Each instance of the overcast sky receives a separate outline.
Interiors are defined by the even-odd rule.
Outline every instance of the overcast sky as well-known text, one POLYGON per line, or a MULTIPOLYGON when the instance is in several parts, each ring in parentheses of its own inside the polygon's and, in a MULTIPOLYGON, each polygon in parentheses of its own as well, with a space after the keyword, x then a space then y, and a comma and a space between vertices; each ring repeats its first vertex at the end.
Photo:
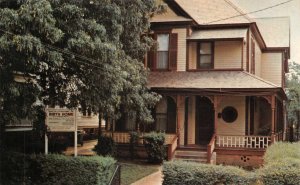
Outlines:
MULTIPOLYGON (((271 9, 248 15, 251 17, 275 17, 290 16, 291 24, 291 60, 300 63, 300 0, 294 0, 288 3, 271 9)), ((236 4, 240 7, 246 12, 254 11, 280 3, 288 1, 289 0, 231 0, 232 2, 236 4)))

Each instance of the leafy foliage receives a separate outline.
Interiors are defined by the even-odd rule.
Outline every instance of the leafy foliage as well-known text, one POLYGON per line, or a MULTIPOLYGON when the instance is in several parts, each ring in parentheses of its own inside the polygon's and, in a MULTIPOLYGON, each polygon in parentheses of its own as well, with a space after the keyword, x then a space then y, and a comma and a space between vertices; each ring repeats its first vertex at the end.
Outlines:
POLYGON ((137 157, 137 152, 136 148, 138 144, 139 138, 140 136, 138 132, 130 132, 130 144, 129 149, 130 157, 133 159, 137 157))
POLYGON ((278 142, 278 143, 271 145, 266 152, 264 156, 264 162, 267 164, 275 162, 277 162, 288 159, 288 158, 292 159, 296 159, 300 160, 300 143, 292 143, 278 142))
POLYGON ((163 173, 164 175, 163 184, 166 185, 170 184, 175 185, 185 185, 194 184, 205 185, 226 184, 245 185, 250 183, 255 182, 254 173, 243 170, 236 167, 225 166, 221 166, 202 164, 190 162, 177 161, 175 162, 165 162, 163 166, 163 173))
POLYGON ((76 185, 87 184, 103 185, 108 183, 112 175, 115 163, 114 159, 107 157, 76 157, 76 158, 59 155, 49 154, 51 155, 27 155, 15 153, 4 153, 1 159, 1 178, 1 183, 8 184, 6 185, 18 184, 47 185, 68 184, 72 184, 76 185))
POLYGON ((166 157, 166 148, 164 144, 165 140, 165 134, 163 133, 150 132, 144 136, 144 142, 145 147, 148 157, 148 161, 152 163, 162 163, 163 161, 166 157))
POLYGON ((120 114, 120 106, 126 111, 130 110, 135 111, 139 122, 152 122, 150 110, 159 99, 158 95, 149 91, 146 86, 147 78, 147 71, 143 65, 143 58, 146 52, 154 42, 146 34, 150 27, 149 17, 160 10, 154 0, 131 0, 126 3, 122 0, 113 0, 109 1, 97 0, 87 1, 79 0, 30 0, 26 1, 12 0, 1 0, 0 7, 0 123, 2 132, 6 123, 12 120, 21 118, 19 112, 25 117, 29 116, 37 102, 47 105, 59 105, 73 108, 80 105, 97 113, 101 113, 103 117, 117 118, 120 114), (17 72, 23 80, 22 85, 14 80, 17 72), (21 88, 25 83, 27 89, 21 88))
POLYGON ((99 155, 105 156, 109 155, 110 156, 114 156, 116 153, 116 145, 112 137, 103 136, 99 136, 97 145, 95 146, 94 151, 99 155))

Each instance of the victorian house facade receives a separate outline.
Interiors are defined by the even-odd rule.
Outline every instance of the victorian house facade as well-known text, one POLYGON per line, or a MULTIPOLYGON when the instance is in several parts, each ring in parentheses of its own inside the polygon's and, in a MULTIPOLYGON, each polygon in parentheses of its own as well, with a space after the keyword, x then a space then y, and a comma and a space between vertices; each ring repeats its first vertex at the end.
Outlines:
MULTIPOLYGON (((290 49, 289 38, 289 18, 285 17, 271 18, 251 19, 229 0, 166 0, 165 2, 168 6, 165 13, 154 16, 151 20, 151 35, 157 43, 157 49, 148 52, 144 65, 150 69, 148 87, 163 96, 153 112, 155 122, 150 128, 167 133, 168 159, 181 159, 220 164, 230 164, 244 166, 255 166, 262 163, 262 157, 267 147, 277 141, 284 139, 286 127, 285 103, 286 95, 284 91, 285 83, 285 74, 288 70, 288 63, 290 49)), ((121 129, 116 123, 114 138, 119 143, 129 143, 128 131, 137 128, 128 121, 121 129)), ((151 129, 139 126, 138 129, 149 130, 151 129)))

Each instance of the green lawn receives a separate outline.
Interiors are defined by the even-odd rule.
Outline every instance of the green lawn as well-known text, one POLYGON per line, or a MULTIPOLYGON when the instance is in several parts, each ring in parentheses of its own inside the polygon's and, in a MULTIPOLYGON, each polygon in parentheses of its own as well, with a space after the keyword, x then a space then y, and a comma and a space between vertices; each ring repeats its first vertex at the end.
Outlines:
POLYGON ((124 185, 128 185, 134 182, 157 171, 158 171, 159 165, 155 165, 149 164, 145 162, 141 161, 135 162, 137 161, 131 162, 133 161, 125 161, 121 160, 123 161, 118 163, 121 165, 121 184, 124 185))

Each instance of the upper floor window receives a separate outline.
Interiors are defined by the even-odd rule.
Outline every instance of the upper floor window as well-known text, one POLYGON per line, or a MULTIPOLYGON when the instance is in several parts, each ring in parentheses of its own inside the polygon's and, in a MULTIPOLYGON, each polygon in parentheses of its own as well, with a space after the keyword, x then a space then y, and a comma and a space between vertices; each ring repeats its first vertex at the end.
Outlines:
POLYGON ((157 49, 157 69, 168 69, 169 53, 169 34, 158 34, 157 37, 158 48, 157 49))
POLYGON ((200 42, 198 46, 198 57, 197 68, 200 69, 213 69, 214 67, 213 57, 214 55, 213 42, 200 42))
POLYGON ((152 70, 176 70, 177 68, 177 57, 178 35, 177 33, 165 32, 161 32, 152 35, 153 39, 157 41, 157 46, 156 50, 153 49, 148 52, 147 63, 147 67, 148 67, 152 70))

